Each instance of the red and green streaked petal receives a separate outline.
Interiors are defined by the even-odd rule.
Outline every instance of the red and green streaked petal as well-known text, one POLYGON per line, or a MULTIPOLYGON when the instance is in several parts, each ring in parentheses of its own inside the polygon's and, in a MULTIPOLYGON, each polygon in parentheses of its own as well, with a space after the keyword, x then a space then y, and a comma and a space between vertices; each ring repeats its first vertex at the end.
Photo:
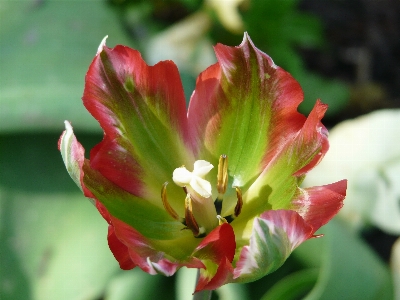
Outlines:
POLYGON ((304 177, 304 174, 314 167, 322 158, 325 154, 329 147, 326 128, 322 125, 321 120, 328 106, 318 101, 298 132, 293 136, 279 149, 260 175, 243 197, 244 203, 242 212, 240 217, 249 219, 259 214, 268 209, 290 209, 290 202, 293 198, 297 189, 304 177))
POLYGON ((232 280, 233 272, 232 262, 234 257, 236 247, 235 236, 234 232, 230 224, 226 223, 217 227, 205 237, 197 247, 192 256, 194 256, 202 261, 206 267, 205 269, 200 269, 200 276, 195 291, 196 292, 203 290, 213 290, 232 280))
POLYGON ((312 227, 314 232, 324 225, 335 216, 343 205, 343 200, 345 199, 347 186, 347 180, 343 180, 338 182, 326 185, 302 189, 303 188, 298 188, 296 195, 291 202, 292 207, 291 208, 299 213, 305 221, 307 223, 312 227))
MULTIPOLYGON (((67 123, 66 130, 62 135, 59 142, 60 149, 64 154, 65 160, 70 173, 76 178, 86 197, 92 198, 99 211, 109 224, 112 224, 112 219, 117 218, 133 228, 149 241, 149 245, 177 260, 186 260, 192 251, 196 248, 200 241, 194 238, 192 234, 187 230, 182 230, 184 226, 179 222, 173 219, 163 208, 153 204, 153 202, 142 199, 133 195, 107 179, 99 172, 91 168, 89 161, 84 159, 84 149, 77 140, 69 123, 67 123)), ((156 200, 161 202, 160 198, 156 200)))
MULTIPOLYGON (((139 52, 124 46, 117 46, 111 49, 102 44, 88 71, 83 98, 84 104, 89 111, 99 122, 104 131, 103 141, 93 148, 90 154, 90 167, 98 171, 105 177, 123 189, 138 197, 151 201, 158 200, 161 187, 163 183, 171 179, 172 173, 175 168, 184 164, 191 164, 195 161, 192 156, 193 140, 189 133, 187 124, 185 98, 177 67, 172 61, 164 61, 149 67, 143 60, 139 52)), ((171 185, 169 189, 171 205, 176 209, 183 207, 182 203, 185 196, 179 188, 171 185)), ((155 201, 156 205, 162 206, 160 201, 155 201)))
POLYGON ((198 259, 193 257, 189 257, 184 261, 171 261, 166 258, 164 253, 155 248, 150 245, 150 241, 144 237, 132 227, 121 221, 111 216, 103 205, 97 201, 96 206, 103 217, 109 223, 108 238, 109 247, 115 258, 119 263, 121 269, 128 270, 138 266, 144 271, 152 275, 159 274, 170 276, 174 274, 176 270, 183 266, 190 268, 205 268, 204 264, 198 259))
POLYGON ((159 240, 169 240, 185 236, 191 236, 188 232, 182 230, 183 224, 175 220, 162 208, 155 205, 150 201, 134 196, 107 179, 98 171, 91 168, 87 160, 83 166, 84 176, 83 183, 93 194, 96 199, 103 204, 111 216, 119 219, 134 228, 147 238, 159 240))
MULTIPOLYGON (((214 48, 219 62, 209 68, 198 76, 195 90, 191 98, 188 113, 188 117, 190 129, 198 144, 204 143, 204 148, 198 147, 198 156, 209 161, 215 165, 218 161, 218 157, 222 154, 226 154, 229 159, 229 180, 232 185, 241 187, 243 194, 262 171, 285 145, 294 138, 302 127, 306 118, 301 114, 297 112, 297 107, 303 99, 303 93, 300 86, 290 74, 275 65, 270 57, 256 48, 246 33, 242 44, 237 47, 230 47, 219 44, 214 48)), ((235 199, 234 190, 228 188, 228 193, 232 194, 231 198, 235 199)), ((213 169, 211 173, 215 177, 217 170, 213 169)))
POLYGON ((144 271, 153 275, 158 274, 162 274, 166 276, 170 276, 174 274, 176 270, 183 266, 191 268, 203 268, 205 267, 200 260, 192 257, 188 257, 187 260, 179 261, 174 261, 167 258, 166 254, 159 250, 151 246, 151 242, 130 226, 123 222, 115 218, 111 217, 111 222, 108 239, 110 248, 116 258, 119 262, 122 269, 130 269, 136 266, 140 267, 144 271))
POLYGON ((241 237, 251 242, 242 248, 240 253, 235 254, 238 256, 233 278, 235 282, 250 282, 258 279, 274 271, 282 265, 294 249, 304 241, 312 237, 313 232, 313 228, 305 222, 297 212, 288 210, 272 210, 264 213, 259 217, 255 218, 253 222, 251 235, 248 237, 241 237))

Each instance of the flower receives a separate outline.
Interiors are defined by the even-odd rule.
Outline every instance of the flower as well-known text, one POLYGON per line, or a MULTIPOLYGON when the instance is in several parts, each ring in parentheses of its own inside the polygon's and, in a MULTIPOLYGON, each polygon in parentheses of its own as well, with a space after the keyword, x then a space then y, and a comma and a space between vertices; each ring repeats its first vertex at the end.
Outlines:
POLYGON ((139 52, 124 46, 106 47, 103 41, 87 73, 83 101, 84 105, 99 122, 104 132, 104 139, 90 151, 90 159, 84 158, 84 149, 75 137, 69 121, 59 141, 59 146, 67 169, 86 197, 90 198, 109 225, 108 236, 109 247, 123 270, 138 266, 147 273, 171 276, 182 266, 200 269, 200 277, 195 291, 215 289, 228 282, 250 282, 276 270, 299 244, 315 236, 315 232, 332 218, 342 206, 347 184, 345 180, 323 186, 307 188, 299 187, 306 174, 320 161, 328 149, 327 131, 320 121, 328 107, 318 100, 307 118, 296 111, 304 95, 301 88, 291 75, 273 63, 271 58, 256 48, 246 33, 242 44, 236 48, 219 44, 214 48, 219 61, 200 74, 187 111, 182 86, 177 68, 172 61, 164 61, 152 66, 146 65, 139 52))

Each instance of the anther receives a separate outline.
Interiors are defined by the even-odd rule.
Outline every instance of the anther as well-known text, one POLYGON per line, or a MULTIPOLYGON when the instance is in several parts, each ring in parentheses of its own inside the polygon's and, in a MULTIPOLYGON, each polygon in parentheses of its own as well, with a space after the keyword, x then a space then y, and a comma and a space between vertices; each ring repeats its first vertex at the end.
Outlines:
POLYGON ((228 180, 228 159, 226 155, 224 154, 220 156, 219 161, 218 167, 217 182, 217 189, 219 194, 224 194, 226 191, 228 180))
POLYGON ((237 196, 237 203, 235 207, 234 212, 235 217, 238 217, 240 214, 242 209, 243 203, 242 197, 242 193, 239 187, 235 187, 237 196))
POLYGON ((183 219, 179 217, 179 216, 176 212, 171 206, 168 201, 167 198, 166 188, 168 184, 168 182, 165 182, 162 187, 161 193, 161 197, 163 205, 165 209, 170 215, 173 218, 178 221, 182 222, 183 220, 183 219))
POLYGON ((312 238, 319 238, 324 236, 324 234, 316 234, 318 235, 313 235, 312 238))
POLYGON ((190 229, 195 237, 199 237, 199 236, 201 233, 198 225, 194 217, 192 210, 192 200, 190 194, 187 194, 185 201, 185 223, 188 229, 189 228, 190 229))
POLYGON ((217 185, 218 195, 215 201, 214 200, 214 205, 216 209, 217 214, 220 215, 222 210, 223 195, 226 191, 228 180, 228 160, 227 155, 224 154, 220 156, 219 161, 218 168, 217 181, 217 185))

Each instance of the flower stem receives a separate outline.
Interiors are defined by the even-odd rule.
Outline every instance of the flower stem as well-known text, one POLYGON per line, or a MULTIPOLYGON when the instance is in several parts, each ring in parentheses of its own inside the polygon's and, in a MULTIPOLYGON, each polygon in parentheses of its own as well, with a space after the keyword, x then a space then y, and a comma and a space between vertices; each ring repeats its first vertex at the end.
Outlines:
MULTIPOLYGON (((212 290, 203 290, 198 292, 193 295, 193 300, 210 300, 212 295, 212 290)), ((198 268, 196 282, 197 283, 200 277, 200 271, 198 268)))

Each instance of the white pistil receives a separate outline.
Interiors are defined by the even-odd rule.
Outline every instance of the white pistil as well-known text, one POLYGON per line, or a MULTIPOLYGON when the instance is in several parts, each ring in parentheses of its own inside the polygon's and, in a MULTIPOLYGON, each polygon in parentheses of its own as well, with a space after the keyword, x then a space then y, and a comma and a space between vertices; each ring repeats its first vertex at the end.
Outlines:
POLYGON ((204 179, 204 176, 208 174, 213 167, 212 163, 202 160, 197 160, 194 164, 193 172, 189 171, 183 166, 174 170, 173 175, 173 180, 177 185, 182 187, 189 186, 197 193, 201 196, 208 199, 211 195, 211 186, 210 182, 204 179))

